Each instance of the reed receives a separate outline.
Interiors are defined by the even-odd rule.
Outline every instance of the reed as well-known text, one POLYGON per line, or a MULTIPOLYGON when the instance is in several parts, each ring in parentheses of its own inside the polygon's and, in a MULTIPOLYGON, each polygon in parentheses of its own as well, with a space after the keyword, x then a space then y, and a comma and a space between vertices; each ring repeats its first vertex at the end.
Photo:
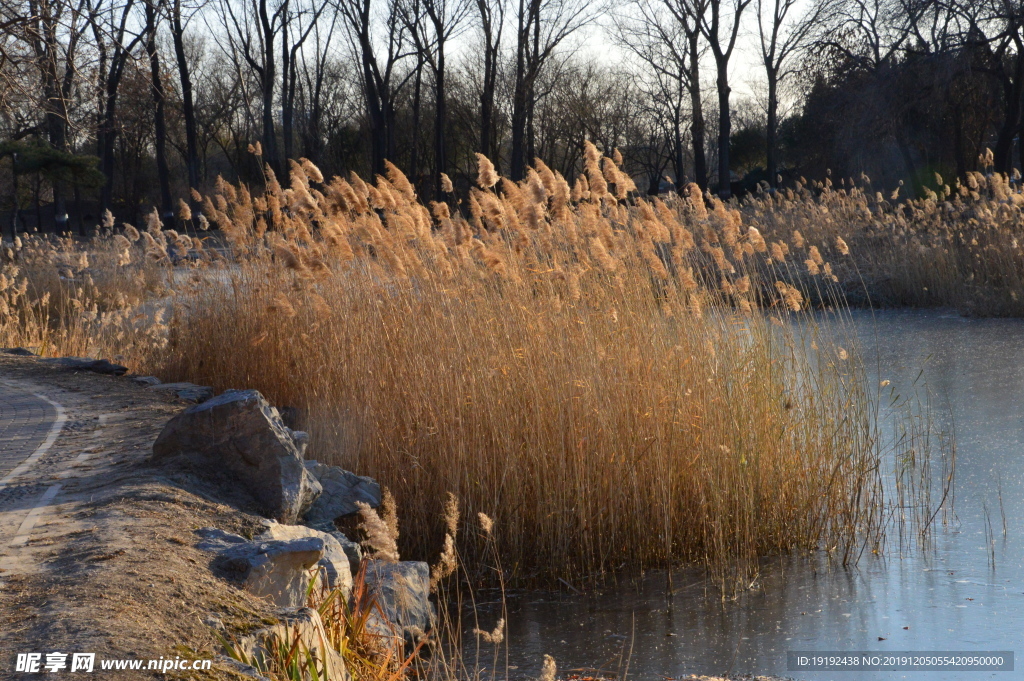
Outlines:
POLYGON ((144 241, 135 227, 124 225, 120 233, 114 235, 112 217, 98 237, 85 241, 30 234, 19 237, 0 251, 0 347, 29 347, 39 354, 53 356, 107 356, 123 361, 138 361, 165 346, 167 327, 162 324, 165 311, 158 302, 166 294, 172 274, 169 267, 168 239, 177 239, 176 233, 164 231, 155 216, 144 241))
MULTIPOLYGON (((403 531, 395 548, 408 557, 433 558, 449 532, 437 521, 448 492, 461 498, 466 513, 495 519, 494 542, 510 576, 578 581, 618 569, 704 562, 723 584, 742 585, 766 553, 825 547, 846 562, 880 543, 886 500, 879 469, 887 460, 879 444, 877 398, 868 393, 856 347, 842 339, 843 285, 893 266, 896 240, 852 227, 864 221, 950 215, 938 197, 902 208, 856 187, 806 186, 727 205, 691 185, 678 197, 642 199, 616 161, 587 146, 585 172, 571 183, 538 161, 521 183, 498 177, 487 158, 479 158, 480 180, 466 198, 424 203, 397 167, 370 183, 354 175, 326 180, 308 160, 292 164, 287 189, 268 173, 261 192, 220 180, 203 204, 203 216, 178 215, 199 236, 211 221, 221 230, 217 241, 167 230, 152 214, 143 232, 126 225, 88 242, 31 237, 2 252, 0 345, 32 345, 46 354, 104 355, 169 380, 186 379, 222 388, 257 387, 277 404, 297 407, 312 437, 310 456, 377 477, 397 498, 403 531), (833 312, 829 322, 807 312, 811 305, 833 312)), ((980 214, 1017 205, 1008 184, 987 180, 987 192, 942 199, 980 214)), ((451 546, 471 565, 488 549, 471 533, 451 546)))
POLYGON ((798 182, 795 187, 771 195, 764 193, 747 198, 742 208, 745 218, 769 237, 831 245, 837 252, 848 248, 852 257, 836 258, 832 268, 849 303, 883 307, 950 307, 974 316, 1024 316, 1024 190, 1018 173, 1011 177, 995 173, 969 172, 963 182, 956 180, 948 183, 937 173, 932 188, 924 187, 921 198, 901 198, 901 189, 884 193, 872 188, 870 177, 842 181, 838 187, 831 182, 798 182))
MULTIPOLYGON (((590 147, 586 174, 571 184, 539 162, 522 184, 496 178, 481 159, 481 181, 461 207, 455 200, 424 205, 397 167, 370 184, 355 176, 324 181, 308 162, 293 164, 287 190, 270 174, 263 194, 222 182, 203 208, 229 240, 228 258, 174 293, 168 345, 149 354, 142 366, 168 379, 189 379, 222 388, 257 387, 275 403, 299 408, 313 441, 309 456, 376 477, 393 492, 401 512, 401 554, 432 558, 446 533, 437 519, 449 491, 462 499, 466 514, 484 513, 495 521, 494 540, 511 575, 582 580, 619 568, 664 566, 683 561, 705 562, 724 583, 740 583, 755 571, 759 556, 799 548, 825 547, 847 560, 878 534, 882 512, 877 472, 880 456, 858 362, 812 325, 786 325, 782 319, 805 309, 808 297, 835 302, 829 247, 770 240, 742 222, 741 213, 692 187, 684 198, 626 201, 632 185, 619 166, 590 147)), ((486 548, 476 537, 460 537, 457 550, 471 564, 486 548)))

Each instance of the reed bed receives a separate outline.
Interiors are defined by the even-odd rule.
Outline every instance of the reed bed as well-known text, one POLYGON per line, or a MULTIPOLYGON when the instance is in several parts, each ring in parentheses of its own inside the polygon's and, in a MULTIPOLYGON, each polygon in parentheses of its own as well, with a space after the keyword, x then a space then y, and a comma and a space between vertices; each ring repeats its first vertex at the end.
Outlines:
MULTIPOLYGON (((804 312, 809 295, 831 301, 833 247, 766 240, 734 210, 690 187, 686 196, 667 201, 626 200, 633 187, 614 159, 603 158, 590 146, 586 173, 571 184, 539 162, 522 184, 499 178, 483 157, 477 185, 466 202, 422 203, 397 167, 370 184, 355 176, 325 181, 309 162, 293 164, 288 190, 269 174, 264 194, 222 182, 203 208, 229 240, 229 255, 175 290, 167 348, 151 353, 142 366, 164 377, 227 387, 256 387, 277 404, 297 407, 312 438, 310 456, 374 476, 392 491, 400 509, 403 555, 429 558, 441 543, 440 506, 448 491, 459 496, 468 514, 485 513, 495 521, 495 541, 510 575, 584 581, 622 567, 652 567, 692 561, 707 564, 723 583, 738 584, 755 572, 759 556, 785 550, 827 548, 846 561, 879 540, 883 513, 878 471, 881 456, 857 359, 812 323, 797 334, 783 319, 804 312), (817 263, 817 274, 808 279, 804 260, 817 263)), ((469 535, 458 548, 469 564, 485 549, 469 535)))
POLYGON ((123 225, 118 235, 113 232, 113 219, 108 212, 101 234, 87 241, 31 234, 18 237, 7 247, 0 249, 0 347, 24 347, 46 356, 104 356, 135 364, 166 346, 167 327, 162 324, 165 312, 159 301, 169 293, 167 285, 172 277, 166 250, 168 238, 154 212, 149 218, 150 228, 145 237, 131 225, 123 225), (135 242, 152 243, 160 253, 137 246, 135 242))
MULTIPOLYGON (((369 183, 354 175, 327 181, 308 160, 292 164, 287 190, 269 172, 262 192, 219 180, 196 221, 182 201, 177 233, 151 214, 143 231, 106 222, 103 234, 87 243, 29 237, 4 250, 0 259, 0 345, 34 347, 44 354, 102 355, 169 379, 188 379, 218 387, 257 387, 278 405, 297 407, 314 438, 310 456, 376 477, 392 490, 401 510, 403 555, 429 559, 441 544, 440 505, 448 491, 497 522, 493 541, 510 575, 575 581, 596 578, 618 568, 704 562, 724 584, 738 585, 755 572, 759 557, 784 550, 826 548, 845 562, 879 546, 888 514, 880 467, 906 458, 886 455, 878 435, 878 398, 867 391, 861 362, 842 332, 844 286, 884 268, 897 239, 879 237, 878 220, 901 220, 907 234, 950 212, 935 198, 901 208, 857 187, 835 189, 826 183, 728 205, 689 186, 681 197, 639 199, 618 158, 605 158, 588 144, 585 172, 571 183, 538 161, 523 183, 501 179, 481 156, 477 185, 464 200, 423 203, 397 167, 369 183), (833 312, 826 324, 807 312, 811 305, 833 312), (207 217, 222 231, 219 240, 206 238, 207 217)), ((943 200, 978 214, 1008 210, 991 189, 943 200)), ((457 548, 470 565, 486 550, 471 534, 457 548)))
POLYGON ((837 188, 828 178, 823 182, 798 182, 795 187, 771 195, 764 193, 750 197, 743 205, 744 218, 767 236, 793 243, 843 243, 853 257, 837 259, 834 266, 847 302, 878 307, 951 307, 971 316, 1024 316, 1024 189, 1018 172, 1011 177, 996 173, 969 172, 964 181, 947 182, 936 173, 932 189, 925 187, 919 199, 901 198, 902 188, 886 193, 872 189, 870 177, 842 181, 837 188))

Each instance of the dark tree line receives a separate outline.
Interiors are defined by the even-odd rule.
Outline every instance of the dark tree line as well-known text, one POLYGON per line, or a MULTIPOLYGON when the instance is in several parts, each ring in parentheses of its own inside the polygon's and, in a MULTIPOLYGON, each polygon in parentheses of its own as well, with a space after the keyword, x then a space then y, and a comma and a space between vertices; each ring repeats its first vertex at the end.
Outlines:
POLYGON ((171 221, 178 198, 211 185, 217 175, 259 183, 265 166, 287 183, 288 159, 308 157, 325 173, 384 173, 386 160, 404 169, 426 198, 443 198, 442 174, 452 178, 461 192, 474 180, 476 151, 490 156, 499 170, 518 180, 537 156, 570 178, 580 171, 582 142, 590 138, 609 152, 619 149, 642 190, 657 194, 691 181, 722 196, 804 177, 871 175, 875 182, 921 187, 974 170, 989 147, 997 170, 1010 172, 1024 162, 1024 0, 643 0, 605 5, 579 0, 11 0, 0 7, 0 143, 0 201, 8 221, 85 232, 108 208, 124 219, 137 220, 154 206, 171 221), (749 93, 736 97, 736 81, 757 83, 749 93), (54 171, 61 162, 77 171, 54 171))

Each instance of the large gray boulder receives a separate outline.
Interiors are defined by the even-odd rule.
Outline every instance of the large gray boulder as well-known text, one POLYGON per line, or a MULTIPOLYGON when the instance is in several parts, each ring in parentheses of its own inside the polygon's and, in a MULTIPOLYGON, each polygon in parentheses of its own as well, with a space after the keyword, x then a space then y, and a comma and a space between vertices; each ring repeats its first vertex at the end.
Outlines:
POLYGON ((283 523, 295 523, 310 506, 321 490, 321 486, 303 464, 303 455, 309 438, 305 432, 289 430, 282 422, 277 411, 257 390, 229 390, 216 397, 191 407, 169 421, 153 445, 154 460, 159 462, 176 457, 184 457, 200 471, 224 473, 234 478, 262 505, 267 516, 283 523))
POLYGON ((245 590, 260 598, 266 598, 281 608, 295 608, 304 606, 309 589, 312 569, 324 556, 324 541, 316 536, 289 540, 248 542, 237 544, 220 553, 215 561, 216 567, 230 574, 244 586, 245 590))
POLYGON ((416 561, 405 561, 393 563, 377 559, 367 559, 365 578, 368 591, 374 596, 382 611, 386 621, 382 621, 375 611, 369 624, 379 635, 402 637, 407 643, 414 644, 418 638, 432 629, 436 619, 434 608, 429 599, 430 573, 428 563, 416 561))
POLYGON ((334 520, 358 512, 356 502, 360 501, 366 503, 372 508, 379 508, 382 498, 380 485, 371 478, 357 475, 336 466, 330 466, 314 461, 306 461, 306 470, 321 484, 322 491, 306 513, 305 524, 316 529, 326 532, 335 532, 334 520))
POLYGON ((219 554, 239 545, 249 543, 250 541, 241 536, 213 527, 206 527, 195 530, 195 534, 199 536, 200 540, 195 547, 201 550, 212 553, 219 554))
POLYGON ((268 521, 267 530, 253 540, 213 527, 205 527, 195 531, 201 540, 195 545, 198 549, 215 554, 213 566, 240 583, 246 590, 259 597, 268 598, 280 607, 300 607, 305 604, 313 565, 320 565, 325 576, 329 576, 327 564, 334 573, 334 582, 343 589, 347 578, 346 598, 351 592, 352 580, 346 555, 334 537, 300 526, 287 526, 268 521))
POLYGON ((306 526, 288 525, 268 521, 266 530, 256 537, 256 541, 283 541, 313 537, 321 539, 324 544, 324 554, 318 563, 321 577, 330 589, 339 589, 347 602, 352 592, 353 580, 350 560, 343 546, 335 536, 306 526))

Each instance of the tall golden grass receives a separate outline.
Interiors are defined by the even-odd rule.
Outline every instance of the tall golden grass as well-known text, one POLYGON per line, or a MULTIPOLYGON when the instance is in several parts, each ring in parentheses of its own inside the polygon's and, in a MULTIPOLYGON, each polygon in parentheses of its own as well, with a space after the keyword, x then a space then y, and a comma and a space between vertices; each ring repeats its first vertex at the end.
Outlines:
POLYGON ((123 225, 121 233, 113 234, 113 217, 107 213, 101 234, 85 243, 74 239, 32 234, 19 237, 0 251, 0 347, 28 347, 42 355, 57 356, 111 356, 123 361, 137 362, 165 345, 167 328, 162 323, 165 312, 159 302, 168 292, 167 285, 171 279, 167 246, 179 235, 165 232, 154 211, 148 218, 149 229, 143 234, 130 225, 123 225))
MULTIPOLYGON (((895 266, 900 239, 927 232, 946 215, 1010 215, 1021 194, 1004 181, 985 178, 987 189, 896 205, 857 187, 834 189, 828 182, 728 206, 690 185, 682 196, 642 200, 618 164, 587 145, 585 172, 571 184, 539 161, 521 184, 500 177, 482 156, 478 184, 466 200, 423 203, 397 167, 369 183, 356 176, 326 180, 308 160, 293 164, 287 190, 268 173, 263 192, 219 180, 198 222, 184 208, 178 217, 188 228, 206 229, 206 215, 222 230, 225 246, 165 229, 153 213, 142 233, 129 225, 87 243, 31 237, 2 252, 0 345, 36 347, 45 354, 104 355, 169 379, 188 379, 220 387, 256 387, 278 404, 298 407, 313 438, 311 456, 377 477, 394 492, 403 514, 402 554, 427 558, 441 544, 440 505, 447 491, 459 495, 470 514, 483 512, 497 520, 494 540, 511 574, 583 580, 622 566, 663 566, 679 561, 703 561, 724 581, 749 577, 762 554, 822 546, 849 560, 881 539, 884 505, 877 417, 855 349, 805 315, 810 302, 843 315, 842 285, 888 268, 909 283, 914 267, 895 266)), ((457 548, 471 564, 485 548, 470 535, 457 548)))
POLYGON ((947 182, 936 173, 932 189, 925 187, 920 198, 906 199, 900 196, 902 189, 885 193, 872 189, 870 178, 863 176, 857 181, 844 181, 837 187, 829 181, 798 184, 774 195, 762 194, 751 197, 743 206, 744 217, 767 235, 787 241, 836 244, 840 238, 850 248, 853 257, 836 260, 835 271, 850 302, 877 306, 952 307, 972 316, 1024 316, 1024 187, 1017 172, 1013 178, 997 173, 969 172, 964 181, 947 182))
MULTIPOLYGON (((495 519, 495 541, 511 573, 579 580, 627 565, 651 567, 687 560, 707 563, 721 579, 749 577, 761 555, 798 548, 826 547, 846 559, 877 536, 881 520, 878 447, 858 364, 849 352, 807 330, 798 336, 781 318, 806 308, 807 290, 798 289, 810 261, 817 269, 811 285, 827 300, 836 248, 766 241, 756 229, 742 225, 740 213, 691 187, 687 196, 669 201, 626 200, 632 184, 616 164, 588 146, 586 173, 572 185, 539 162, 522 184, 499 178, 482 158, 481 181, 465 203, 422 203, 397 167, 370 183, 354 176, 326 181, 309 162, 293 164, 288 190, 269 175, 262 195, 222 182, 203 208, 229 240, 229 257, 174 293, 168 348, 151 353, 143 366, 168 379, 188 379, 219 387, 257 387, 276 403, 300 408, 313 442, 309 456, 374 476, 393 491, 401 511, 403 555, 426 557, 441 544, 440 505, 447 491, 458 495, 469 514, 482 512, 495 519)), ((468 536, 458 548, 469 562, 484 548, 468 536)))

